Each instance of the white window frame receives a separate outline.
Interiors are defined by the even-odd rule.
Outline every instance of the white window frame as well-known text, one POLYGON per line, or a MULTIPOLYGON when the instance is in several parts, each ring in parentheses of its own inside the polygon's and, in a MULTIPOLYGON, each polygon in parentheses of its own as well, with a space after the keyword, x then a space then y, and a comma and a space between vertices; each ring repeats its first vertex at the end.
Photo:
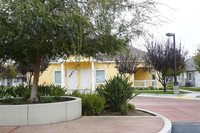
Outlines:
POLYGON ((192 72, 188 72, 188 80, 191 81, 192 81, 192 72), (191 80, 190 78, 189 74, 190 76, 191 74, 191 80))
POLYGON ((95 69, 95 83, 98 84, 105 84, 106 82, 106 70, 104 69, 95 69), (96 78, 96 74, 98 70, 104 70, 105 72, 105 82, 103 83, 97 83, 96 78))
MULTIPOLYGON (((54 70, 53 77, 54 85, 61 85, 61 83, 55 83, 55 72, 59 72, 57 71, 61 72, 61 70, 54 70)), ((62 78, 61 81, 62 83, 62 78)))

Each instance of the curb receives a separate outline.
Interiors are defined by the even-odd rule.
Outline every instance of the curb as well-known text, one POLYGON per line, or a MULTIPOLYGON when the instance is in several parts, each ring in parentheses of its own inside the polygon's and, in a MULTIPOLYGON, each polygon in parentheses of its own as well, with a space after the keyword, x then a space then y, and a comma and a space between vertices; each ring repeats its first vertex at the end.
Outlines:
POLYGON ((146 110, 138 108, 135 109, 142 111, 149 113, 150 113, 159 117, 164 121, 164 125, 162 129, 161 129, 159 133, 171 133, 172 127, 171 121, 165 117, 159 114, 146 110))

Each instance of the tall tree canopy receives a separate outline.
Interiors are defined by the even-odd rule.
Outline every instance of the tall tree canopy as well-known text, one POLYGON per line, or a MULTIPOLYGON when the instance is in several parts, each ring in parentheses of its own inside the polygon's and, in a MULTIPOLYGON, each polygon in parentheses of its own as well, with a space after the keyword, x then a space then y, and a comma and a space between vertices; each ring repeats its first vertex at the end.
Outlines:
MULTIPOLYGON (((165 44, 165 42, 160 43, 160 42, 153 43, 155 42, 148 43, 146 46, 147 52, 148 52, 145 58, 145 63, 146 61, 147 68, 151 68, 156 70, 158 78, 158 81, 163 85, 165 93, 166 91, 166 84, 167 76, 173 74, 174 66, 174 47, 168 40, 165 44), (171 74, 168 73, 171 72, 171 74)), ((180 44, 178 48, 176 48, 176 67, 179 72, 185 68, 186 58, 187 52, 184 52, 180 44)))
POLYGON ((121 50, 128 43, 132 37, 142 34, 144 30, 143 28, 145 23, 151 23, 152 14, 156 13, 155 2, 152 0, 145 0, 137 3, 131 0, 54 0, 1 0, 0 7, 0 44, 3 50, 4 54, 11 58, 11 59, 24 64, 34 64, 34 74, 33 85, 31 93, 30 101, 37 100, 37 89, 39 77, 39 72, 41 64, 41 60, 52 58, 58 56, 80 55, 88 57, 90 56, 95 57, 97 53, 112 55, 117 51, 121 50), (127 11, 130 14, 127 20, 127 11))
POLYGON ((200 72, 200 50, 199 48, 194 58, 194 62, 196 65, 196 70, 200 72))

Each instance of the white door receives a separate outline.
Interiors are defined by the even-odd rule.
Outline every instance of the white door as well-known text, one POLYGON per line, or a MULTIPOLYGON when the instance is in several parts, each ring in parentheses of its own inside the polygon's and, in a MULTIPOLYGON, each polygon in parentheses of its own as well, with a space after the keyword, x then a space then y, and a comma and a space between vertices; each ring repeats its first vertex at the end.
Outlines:
POLYGON ((80 78, 81 84, 80 85, 80 89, 91 89, 90 78, 90 69, 80 69, 80 78))
POLYGON ((67 72, 67 88, 70 89, 74 89, 72 90, 78 89, 78 74, 76 69, 68 69, 67 72))

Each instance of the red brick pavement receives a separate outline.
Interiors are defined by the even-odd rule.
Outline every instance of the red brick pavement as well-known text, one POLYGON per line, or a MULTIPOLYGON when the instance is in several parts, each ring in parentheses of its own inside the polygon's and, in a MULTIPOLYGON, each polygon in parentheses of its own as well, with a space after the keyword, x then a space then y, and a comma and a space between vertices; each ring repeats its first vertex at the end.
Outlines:
POLYGON ((134 99, 135 100, 129 101, 135 104, 137 108, 141 108, 149 110, 160 114, 166 117, 173 122, 200 122, 200 100, 183 99, 165 98, 147 97, 141 97, 139 96, 134 99))
POLYGON ((79 119, 67 122, 46 125, 32 126, 18 126, 0 127, 0 133, 157 133, 162 129, 163 125, 164 125, 163 120, 158 117, 128 117, 124 116, 120 117, 102 117, 96 116, 98 117, 83 117, 79 119))

